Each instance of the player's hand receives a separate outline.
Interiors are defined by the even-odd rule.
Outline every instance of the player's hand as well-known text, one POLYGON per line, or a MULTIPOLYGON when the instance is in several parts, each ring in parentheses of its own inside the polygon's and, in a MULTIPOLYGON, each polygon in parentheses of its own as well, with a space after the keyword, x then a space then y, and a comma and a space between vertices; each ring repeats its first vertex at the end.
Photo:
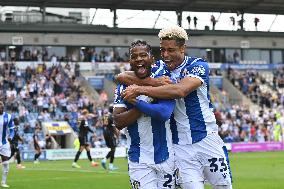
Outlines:
POLYGON ((139 90, 140 87, 139 86, 134 84, 135 85, 131 85, 126 88, 121 94, 122 98, 127 101, 131 103, 132 101, 133 103, 133 99, 137 99, 135 98, 140 95, 139 90))
POLYGON ((169 77, 167 76, 161 76, 163 77, 155 78, 155 79, 159 86, 167 85, 168 84, 172 84, 173 83, 169 77))
POLYGON ((127 102, 133 105, 135 105, 137 101, 137 99, 135 98, 129 98, 131 99, 126 99, 127 102))

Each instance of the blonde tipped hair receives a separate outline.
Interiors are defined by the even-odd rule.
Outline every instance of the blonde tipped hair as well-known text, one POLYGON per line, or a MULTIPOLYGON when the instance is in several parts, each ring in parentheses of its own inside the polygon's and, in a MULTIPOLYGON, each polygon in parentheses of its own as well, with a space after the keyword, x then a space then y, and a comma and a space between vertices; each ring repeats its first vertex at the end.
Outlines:
POLYGON ((162 29, 160 31, 158 35, 159 38, 161 39, 165 38, 172 39, 177 39, 188 40, 188 35, 184 29, 183 28, 176 25, 174 26, 169 26, 162 29))

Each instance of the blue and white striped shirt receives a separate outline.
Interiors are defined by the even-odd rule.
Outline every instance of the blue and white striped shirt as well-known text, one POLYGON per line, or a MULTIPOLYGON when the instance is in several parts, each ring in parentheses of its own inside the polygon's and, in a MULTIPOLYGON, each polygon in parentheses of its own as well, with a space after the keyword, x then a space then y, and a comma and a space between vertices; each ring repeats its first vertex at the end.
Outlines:
POLYGON ((5 112, 4 111, 2 115, 0 115, 0 136, 1 140, 0 142, 0 146, 5 145, 8 141, 8 135, 11 140, 14 136, 14 126, 13 122, 12 117, 11 115, 5 112))
MULTIPOLYGON (((143 114, 136 122, 130 125, 126 129, 127 142, 128 150, 128 156, 130 161, 140 163, 154 164, 158 164, 166 160, 173 154, 172 143, 172 135, 170 127, 170 119, 165 122, 151 117, 145 114, 143 114)), ((115 94, 114 107, 117 108, 119 107, 130 108, 129 104, 122 99, 120 93, 127 87, 124 85, 118 84, 115 94)), ((162 75, 163 70, 159 70, 159 66, 155 66, 153 72, 152 77, 154 77, 162 75)), ((150 103, 153 99, 143 95, 137 97, 138 100, 142 100, 150 103)))
MULTIPOLYGON (((209 67, 207 62, 200 58, 194 58, 186 56, 182 64, 178 66, 175 70, 171 71, 170 76, 172 80, 178 83, 181 80, 186 77, 194 77, 198 79, 202 82, 202 85, 183 98, 176 99, 176 104, 174 112, 171 119, 171 127, 173 135, 173 144, 190 144, 195 143, 200 141, 207 136, 207 132, 218 132, 218 128, 213 111, 213 107, 210 101, 209 88, 209 67)), ((161 60, 159 64, 164 64, 166 66, 161 60)))

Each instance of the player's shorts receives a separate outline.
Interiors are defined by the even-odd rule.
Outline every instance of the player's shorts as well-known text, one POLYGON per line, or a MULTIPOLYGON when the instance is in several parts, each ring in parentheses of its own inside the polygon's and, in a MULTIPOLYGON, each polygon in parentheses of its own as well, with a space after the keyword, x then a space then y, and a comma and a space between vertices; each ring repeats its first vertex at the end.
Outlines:
POLYGON ((110 148, 115 148, 116 146, 116 140, 113 136, 113 138, 110 138, 105 140, 106 144, 107 147, 110 148))
POLYGON ((7 142, 7 143, 1 146, 0 147, 0 155, 7 156, 5 157, 10 157, 11 153, 11 150, 9 142, 7 142))
POLYGON ((231 173, 229 164, 229 160, 227 150, 222 140, 217 133, 210 133, 201 141, 193 144, 183 145, 174 145, 174 147, 176 158, 176 164, 179 169, 180 177, 180 184, 184 183, 193 182, 202 182, 206 181, 213 185, 231 185, 232 181, 231 173))
POLYGON ((116 146, 116 139, 113 133, 112 132, 108 132, 106 129, 103 133, 105 140, 106 146, 109 148, 115 148, 116 146))
POLYGON ((133 189, 167 189, 174 188, 175 184, 175 163, 174 156, 172 156, 165 161, 159 164, 152 164, 138 163, 129 161, 128 165, 129 167, 129 171, 130 181, 132 188, 133 189))
POLYGON ((89 145, 89 143, 87 139, 87 136, 83 137, 79 137, 80 146, 85 146, 89 145))
POLYGON ((34 143, 34 149, 36 150, 40 150, 40 147, 38 143, 34 143))

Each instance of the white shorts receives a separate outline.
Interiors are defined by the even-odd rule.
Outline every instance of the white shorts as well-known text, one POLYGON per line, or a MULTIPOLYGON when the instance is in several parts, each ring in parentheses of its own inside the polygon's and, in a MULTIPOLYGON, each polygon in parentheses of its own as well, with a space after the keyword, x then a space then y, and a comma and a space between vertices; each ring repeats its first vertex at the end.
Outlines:
POLYGON ((5 157, 10 157, 11 153, 11 150, 9 142, 7 142, 7 143, 1 146, 0 147, 0 155, 7 156, 5 157))
POLYGON ((180 178, 180 184, 191 182, 204 182, 206 181, 213 185, 231 185, 232 181, 227 150, 222 140, 217 133, 212 133, 205 137, 202 141, 193 144, 183 145, 174 145, 176 160, 177 167, 179 168, 180 178))
POLYGON ((130 180, 132 189, 167 189, 174 188, 175 184, 175 164, 174 157, 170 157, 170 158, 163 162, 159 164, 152 164, 138 163, 129 161, 128 163, 130 180))

